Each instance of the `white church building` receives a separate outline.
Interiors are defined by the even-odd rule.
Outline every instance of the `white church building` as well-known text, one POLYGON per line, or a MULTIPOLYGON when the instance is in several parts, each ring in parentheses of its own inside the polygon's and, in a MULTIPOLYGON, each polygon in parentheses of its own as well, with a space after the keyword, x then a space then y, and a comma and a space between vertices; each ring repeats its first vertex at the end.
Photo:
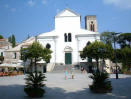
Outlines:
POLYGON ((57 64, 70 64, 77 65, 81 62, 83 62, 85 61, 80 58, 80 50, 81 52, 86 45, 88 41, 93 42, 96 40, 100 40, 100 36, 97 30, 97 23, 96 16, 86 16, 85 19, 85 29, 82 29, 81 26, 81 16, 78 14, 74 12, 69 9, 65 9, 56 15, 54 20, 55 22, 55 26, 54 30, 53 30, 49 32, 43 33, 37 36, 37 41, 38 41, 44 46, 42 47, 47 47, 51 49, 52 51, 52 57, 50 61, 50 63, 57 64))

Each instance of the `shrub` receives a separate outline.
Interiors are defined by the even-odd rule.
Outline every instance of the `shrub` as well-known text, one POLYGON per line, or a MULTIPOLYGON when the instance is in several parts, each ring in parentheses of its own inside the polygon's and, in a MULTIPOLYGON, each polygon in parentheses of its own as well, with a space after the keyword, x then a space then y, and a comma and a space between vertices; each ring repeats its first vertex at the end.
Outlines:
POLYGON ((95 72, 97 73, 94 73, 90 76, 89 76, 92 80, 93 78, 93 84, 89 86, 90 90, 95 93, 105 93, 113 91, 112 90, 111 82, 110 82, 108 78, 109 78, 109 77, 108 73, 99 72, 95 72))
POLYGON ((43 81, 45 81, 45 77, 46 78, 44 74, 40 73, 36 73, 38 72, 34 73, 35 74, 31 73, 27 74, 27 77, 25 78, 26 82, 26 85, 24 89, 25 93, 30 97, 36 98, 37 97, 42 97, 45 92, 45 90, 41 88, 45 86, 45 84, 43 84, 43 81))
POLYGON ((131 74, 130 68, 129 70, 127 66, 123 66, 122 69, 122 73, 127 74, 131 75, 129 74, 131 74))

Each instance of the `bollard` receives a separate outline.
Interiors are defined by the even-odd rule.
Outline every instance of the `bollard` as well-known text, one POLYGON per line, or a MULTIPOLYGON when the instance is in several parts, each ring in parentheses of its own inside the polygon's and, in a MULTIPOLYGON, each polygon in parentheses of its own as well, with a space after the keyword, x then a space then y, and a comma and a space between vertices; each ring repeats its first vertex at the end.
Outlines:
POLYGON ((72 73, 72 79, 74 79, 74 75, 72 73))

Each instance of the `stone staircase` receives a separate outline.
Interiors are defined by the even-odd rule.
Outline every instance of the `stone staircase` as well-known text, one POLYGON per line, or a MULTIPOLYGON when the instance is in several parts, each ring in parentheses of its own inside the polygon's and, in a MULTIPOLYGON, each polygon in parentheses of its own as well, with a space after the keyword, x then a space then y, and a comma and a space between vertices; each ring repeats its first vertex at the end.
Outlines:
POLYGON ((67 72, 72 72, 73 71, 75 73, 81 73, 80 69, 79 69, 74 66, 73 65, 71 69, 71 65, 55 65, 53 71, 50 72, 53 73, 64 73, 66 68, 67 70, 67 72))

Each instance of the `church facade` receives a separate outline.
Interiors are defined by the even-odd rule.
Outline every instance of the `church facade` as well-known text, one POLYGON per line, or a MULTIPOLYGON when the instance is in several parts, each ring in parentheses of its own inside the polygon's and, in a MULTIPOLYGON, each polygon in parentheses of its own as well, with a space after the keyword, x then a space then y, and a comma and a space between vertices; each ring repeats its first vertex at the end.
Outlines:
POLYGON ((65 9, 56 15, 54 21, 55 19, 55 29, 49 32, 43 33, 37 36, 37 41, 38 41, 44 46, 42 47, 50 48, 51 51, 52 49, 52 57, 50 61, 50 63, 61 64, 71 64, 76 65, 82 62, 87 61, 85 60, 81 60, 80 55, 80 51, 82 51, 85 46, 86 46, 87 42, 93 42, 96 40, 100 40, 100 36, 97 30, 97 23, 96 16, 86 16, 85 19, 85 29, 82 29, 81 26, 81 16, 78 14, 74 12, 69 9, 65 9))

